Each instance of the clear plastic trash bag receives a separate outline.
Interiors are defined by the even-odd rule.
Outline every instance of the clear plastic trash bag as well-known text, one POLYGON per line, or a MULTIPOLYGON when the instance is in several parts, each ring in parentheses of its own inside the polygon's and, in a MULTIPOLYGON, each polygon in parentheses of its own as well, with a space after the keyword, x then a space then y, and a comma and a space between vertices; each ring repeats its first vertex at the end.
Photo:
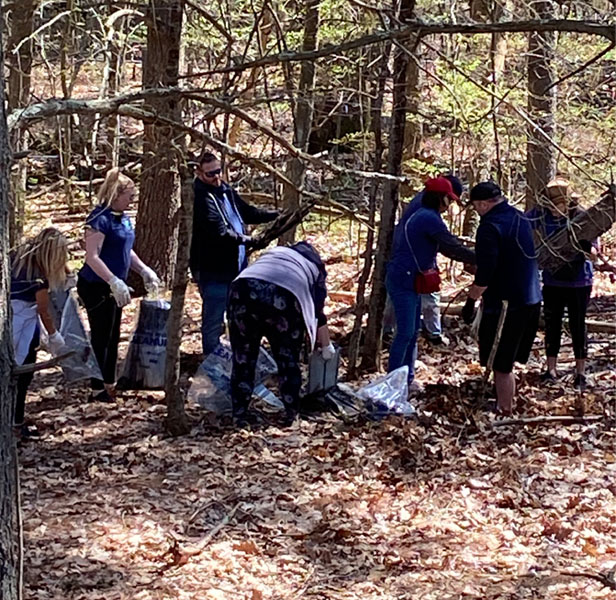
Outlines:
MULTIPOLYGON (((188 399, 198 404, 207 411, 219 416, 232 414, 231 386, 230 382, 232 366, 232 351, 230 345, 226 340, 222 340, 213 352, 209 354, 199 367, 194 376, 188 395, 188 399)), ((255 393, 269 404, 278 408, 282 408, 283 404, 276 396, 261 384, 266 378, 277 373, 277 365, 269 353, 261 346, 259 353, 255 375, 255 393)))
POLYGON ((355 392, 357 396, 364 400, 368 413, 375 417, 381 417, 393 414, 408 416, 415 414, 416 410, 408 400, 408 366, 405 365, 387 374, 364 386, 355 392))
MULTIPOLYGON (((68 350, 75 353, 59 362, 66 382, 71 383, 91 378, 102 379, 102 375, 91 345, 90 340, 79 314, 79 306, 74 290, 51 291, 50 300, 52 315, 55 323, 60 323, 58 329, 63 337, 68 350)), ((46 346, 48 337, 44 327, 41 327, 41 345, 46 346)))

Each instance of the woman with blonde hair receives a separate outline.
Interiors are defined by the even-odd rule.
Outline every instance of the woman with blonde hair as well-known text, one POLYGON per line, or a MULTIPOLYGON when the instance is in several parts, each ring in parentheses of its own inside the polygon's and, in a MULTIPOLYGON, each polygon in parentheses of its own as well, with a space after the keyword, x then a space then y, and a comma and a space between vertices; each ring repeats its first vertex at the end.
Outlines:
POLYGON ((133 250, 135 236, 133 226, 129 217, 125 212, 131 204, 136 194, 136 187, 133 181, 116 167, 108 172, 98 194, 99 204, 86 219, 86 257, 85 264, 79 273, 77 289, 86 309, 90 325, 92 346, 103 376, 103 381, 96 379, 91 380, 92 392, 91 400, 108 402, 112 400, 116 377, 116 368, 122 309, 131 299, 126 281, 130 268, 142 275, 147 290, 160 286, 160 280, 152 269, 145 265, 133 250))
MULTIPOLYGON (((67 249, 68 243, 65 237, 55 228, 46 228, 18 248, 12 258, 11 279, 11 304, 13 315, 13 344, 16 364, 34 363, 40 339, 39 318, 48 334, 48 348, 53 355, 58 355, 65 350, 64 339, 57 329, 49 309, 49 291, 62 288, 66 282, 67 260, 68 256, 67 249)), ((19 375, 17 379, 17 392, 14 417, 14 425, 20 429, 21 437, 30 437, 37 434, 35 429, 24 423, 26 394, 33 377, 32 373, 19 375)))

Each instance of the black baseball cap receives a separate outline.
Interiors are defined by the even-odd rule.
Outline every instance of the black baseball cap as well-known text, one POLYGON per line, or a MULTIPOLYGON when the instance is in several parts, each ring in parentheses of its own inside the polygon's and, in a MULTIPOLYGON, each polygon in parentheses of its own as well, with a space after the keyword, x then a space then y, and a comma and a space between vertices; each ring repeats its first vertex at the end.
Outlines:
POLYGON ((488 181, 489 182, 483 182, 476 185, 471 189, 469 195, 470 199, 469 203, 474 201, 491 200, 499 197, 503 195, 500 187, 496 183, 488 181))

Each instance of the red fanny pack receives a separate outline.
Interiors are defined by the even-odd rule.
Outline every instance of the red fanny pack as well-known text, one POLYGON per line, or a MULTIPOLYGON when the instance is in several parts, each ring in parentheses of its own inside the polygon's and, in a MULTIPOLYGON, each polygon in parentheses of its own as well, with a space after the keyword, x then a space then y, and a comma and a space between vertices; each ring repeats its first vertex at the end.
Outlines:
POLYGON ((419 294, 428 294, 439 291, 441 281, 438 269, 430 269, 422 272, 418 272, 415 278, 414 285, 415 291, 419 294))

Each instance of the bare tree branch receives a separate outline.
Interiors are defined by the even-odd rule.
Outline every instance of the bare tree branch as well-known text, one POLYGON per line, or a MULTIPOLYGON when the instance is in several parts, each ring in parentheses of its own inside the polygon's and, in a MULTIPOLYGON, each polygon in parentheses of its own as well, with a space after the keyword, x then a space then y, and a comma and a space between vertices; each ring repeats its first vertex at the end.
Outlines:
POLYGON ((256 60, 226 67, 216 70, 205 71, 183 76, 183 79, 227 72, 233 72, 282 63, 312 60, 391 40, 403 40, 410 37, 423 37, 436 34, 452 34, 473 35, 478 34, 528 32, 533 31, 542 32, 555 31, 596 35, 605 38, 616 44, 616 24, 588 21, 560 19, 561 20, 533 20, 514 22, 484 23, 426 23, 419 21, 411 22, 402 27, 370 34, 335 45, 326 45, 313 51, 285 52, 263 57, 256 60))

